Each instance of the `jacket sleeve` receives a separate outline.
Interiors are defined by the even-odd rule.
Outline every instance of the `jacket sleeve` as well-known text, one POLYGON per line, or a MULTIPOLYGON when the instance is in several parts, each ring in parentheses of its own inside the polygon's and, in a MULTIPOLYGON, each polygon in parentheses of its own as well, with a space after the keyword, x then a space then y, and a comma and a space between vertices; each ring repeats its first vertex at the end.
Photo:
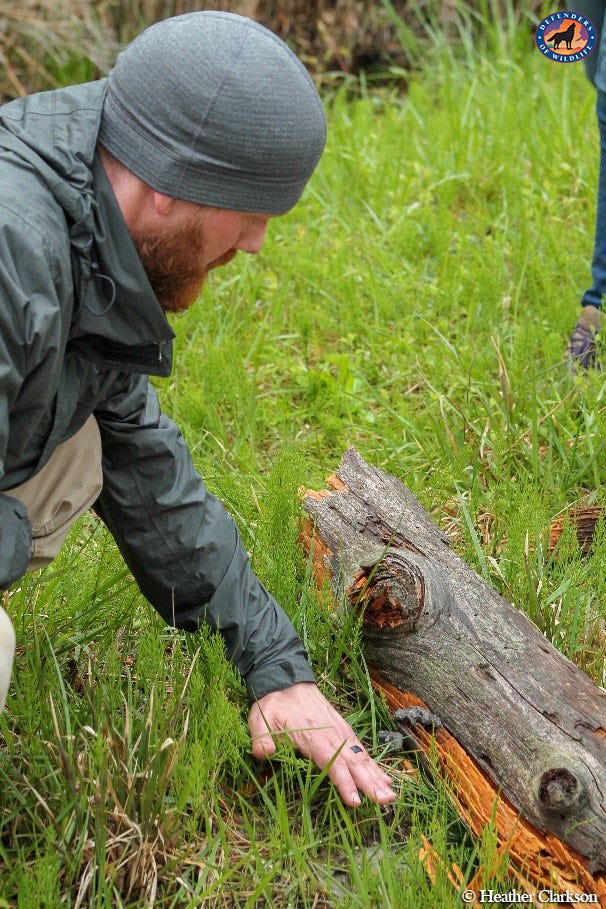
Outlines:
POLYGON ((0 590, 6 588, 25 573, 31 554, 31 530, 26 507, 19 501, 9 496, 2 494, 0 498, 0 590))
POLYGON ((217 499, 211 495, 195 470, 187 447, 176 425, 161 413, 155 391, 145 377, 128 378, 96 412, 102 440, 104 487, 95 508, 112 533, 143 594, 169 624, 192 631, 204 621, 223 635, 228 657, 241 672, 251 700, 299 682, 315 680, 307 656, 290 620, 254 575, 234 522, 217 499))
MULTIPOLYGON (((41 245, 32 241, 29 248, 15 239, 8 225, 3 223, 0 229, 0 488, 6 487, 5 470, 10 429, 11 411, 21 392, 28 370, 34 366, 27 361, 40 362, 51 342, 47 334, 32 322, 32 311, 41 300, 51 308, 56 301, 56 294, 49 277, 50 267, 41 245)), ((25 573, 31 554, 31 529, 25 505, 3 492, 0 496, 0 589, 6 588, 25 573)))
MULTIPOLYGON (((25 504, 3 492, 0 496, 0 589, 4 589, 25 573, 31 552, 31 529, 25 504)), ((8 307, 2 304, 2 281, 0 275, 0 480, 3 476, 8 442, 10 407, 18 392, 22 379, 20 364, 15 361, 21 358, 13 352, 22 349, 23 342, 14 347, 14 327, 7 323, 8 307)))

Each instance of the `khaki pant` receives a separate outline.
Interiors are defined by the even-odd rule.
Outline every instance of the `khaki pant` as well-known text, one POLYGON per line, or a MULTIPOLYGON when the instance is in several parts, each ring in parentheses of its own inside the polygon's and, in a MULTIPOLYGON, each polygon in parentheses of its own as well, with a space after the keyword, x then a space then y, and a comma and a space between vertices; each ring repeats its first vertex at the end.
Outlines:
MULTIPOLYGON (((44 467, 25 483, 6 491, 8 495, 23 502, 27 509, 32 531, 31 557, 27 569, 32 570, 48 565, 57 556, 71 526, 94 502, 102 489, 101 448, 100 434, 95 418, 91 415, 82 428, 71 438, 57 447, 44 467)), ((3 708, 10 679, 15 645, 15 636, 9 617, 0 608, 0 711, 3 708)))

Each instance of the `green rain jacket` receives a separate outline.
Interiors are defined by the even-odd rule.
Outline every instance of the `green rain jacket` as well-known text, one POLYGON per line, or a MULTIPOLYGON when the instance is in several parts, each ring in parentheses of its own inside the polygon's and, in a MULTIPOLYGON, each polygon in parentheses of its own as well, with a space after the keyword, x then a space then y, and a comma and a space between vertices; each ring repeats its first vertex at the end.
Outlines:
POLYGON ((95 508, 114 537, 143 594, 169 624, 193 631, 204 621, 223 635, 227 654, 243 676, 251 699, 314 678, 305 652, 289 619, 254 575, 234 523, 197 474, 181 434, 173 422, 162 414, 148 375, 167 377, 171 372, 173 332, 151 288, 95 150, 106 82, 102 81, 36 94, 0 107, 0 493, 0 578, 0 589, 23 575, 30 556, 31 534, 26 508, 6 492, 40 471, 58 444, 74 435, 92 412, 96 416, 102 438, 104 487, 95 508))

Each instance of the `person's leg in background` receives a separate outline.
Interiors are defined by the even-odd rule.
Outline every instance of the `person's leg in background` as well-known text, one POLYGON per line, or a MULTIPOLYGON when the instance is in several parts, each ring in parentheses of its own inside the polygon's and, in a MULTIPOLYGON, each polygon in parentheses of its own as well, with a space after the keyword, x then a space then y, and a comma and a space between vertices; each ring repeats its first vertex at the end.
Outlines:
POLYGON ((606 92, 597 89, 597 99, 596 106, 600 144, 600 154, 594 248, 591 270, 593 282, 590 288, 586 291, 581 300, 582 312, 571 335, 569 346, 569 352, 574 366, 586 369, 597 365, 596 336, 604 324, 604 314, 602 310, 602 300, 606 290, 606 92))

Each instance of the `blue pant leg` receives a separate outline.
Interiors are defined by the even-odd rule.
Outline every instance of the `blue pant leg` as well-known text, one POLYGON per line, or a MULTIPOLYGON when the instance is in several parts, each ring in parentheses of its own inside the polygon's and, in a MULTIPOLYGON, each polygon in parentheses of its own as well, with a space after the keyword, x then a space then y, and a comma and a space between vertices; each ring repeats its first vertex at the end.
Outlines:
POLYGON ((597 101, 596 108, 599 131, 600 145, 600 154, 594 250, 591 269, 593 281, 593 285, 584 294, 581 301, 581 306, 592 305, 600 308, 602 304, 602 297, 606 292, 606 92, 597 89, 597 101))

